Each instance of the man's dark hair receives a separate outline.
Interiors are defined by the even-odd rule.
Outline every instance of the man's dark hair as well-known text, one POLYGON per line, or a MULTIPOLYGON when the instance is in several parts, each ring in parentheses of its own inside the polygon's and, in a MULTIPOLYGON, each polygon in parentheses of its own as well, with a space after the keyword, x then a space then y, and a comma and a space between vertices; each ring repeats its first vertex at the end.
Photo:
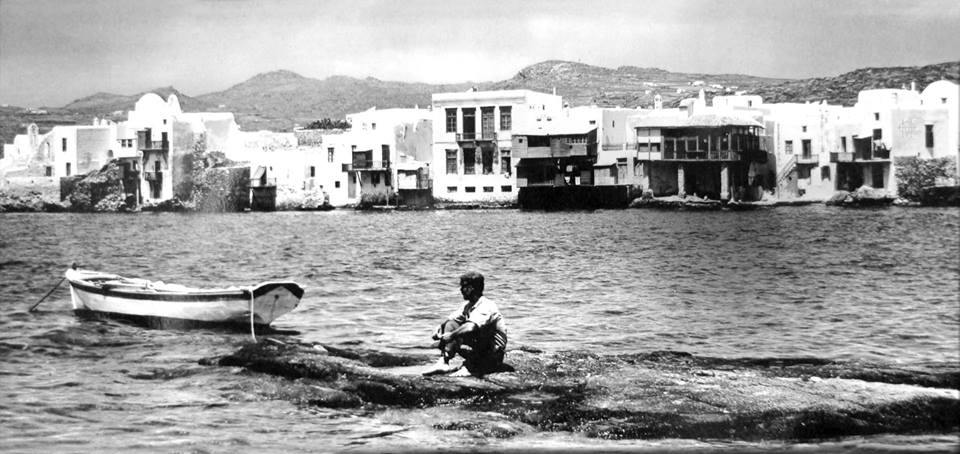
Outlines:
POLYGON ((478 293, 482 295, 484 288, 484 279, 483 275, 479 273, 474 271, 470 271, 460 276, 461 282, 465 282, 472 286, 478 293))

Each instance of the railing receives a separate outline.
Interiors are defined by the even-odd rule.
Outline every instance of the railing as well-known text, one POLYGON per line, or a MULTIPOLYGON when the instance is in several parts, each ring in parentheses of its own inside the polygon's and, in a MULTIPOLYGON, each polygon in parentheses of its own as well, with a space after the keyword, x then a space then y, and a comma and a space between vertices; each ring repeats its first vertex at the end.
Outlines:
POLYGON ((250 180, 250 187, 276 187, 276 178, 256 178, 250 180))
POLYGON ((837 163, 854 162, 854 153, 850 152, 830 152, 830 163, 837 163))
POLYGON ((815 164, 819 163, 819 155, 815 155, 811 153, 805 153, 807 154, 802 154, 798 156, 794 155, 798 163, 803 164, 815 164))
POLYGON ((777 176, 777 187, 788 177, 795 167, 798 159, 796 155, 792 155, 782 167, 778 169, 777 176))
POLYGON ((474 140, 491 141, 497 140, 497 135, 496 131, 486 131, 482 132, 472 132, 456 133, 456 141, 472 141, 474 140))
POLYGON ((162 179, 162 172, 143 172, 144 178, 144 180, 149 181, 161 181, 162 179))
POLYGON ((148 142, 140 142, 138 147, 142 150, 148 150, 155 151, 153 150, 166 151, 169 149, 169 141, 152 141, 148 142))
POLYGON ((673 149, 665 149, 662 154, 662 160, 712 160, 735 161, 742 160, 743 155, 739 152, 726 150, 727 151, 715 150, 704 150, 684 151, 673 149))
POLYGON ((355 160, 350 164, 343 164, 343 171, 372 170, 387 170, 391 168, 391 161, 387 160, 355 160))

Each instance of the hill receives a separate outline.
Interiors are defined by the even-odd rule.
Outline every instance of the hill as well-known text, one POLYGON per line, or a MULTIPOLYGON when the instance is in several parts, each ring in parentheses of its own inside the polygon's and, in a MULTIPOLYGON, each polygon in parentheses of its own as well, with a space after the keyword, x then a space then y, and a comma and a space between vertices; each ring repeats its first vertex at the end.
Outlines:
POLYGON ((256 75, 250 79, 223 91, 200 96, 200 100, 221 110, 234 112, 239 123, 246 129, 267 129, 282 130, 292 128, 294 124, 302 125, 320 118, 342 118, 349 113, 362 111, 374 107, 412 107, 416 105, 427 107, 431 102, 431 93, 466 90, 472 85, 468 83, 445 85, 383 81, 370 77, 363 79, 341 76, 332 76, 322 80, 305 77, 290 71, 281 70, 256 75))
MULTIPOLYGON (((184 111, 228 111, 234 113, 240 126, 246 130, 265 129, 283 131, 322 118, 342 119, 346 114, 371 108, 429 106, 432 93, 463 91, 475 86, 481 89, 529 89, 549 93, 555 90, 570 105, 596 105, 606 107, 652 107, 654 95, 661 94, 665 106, 674 106, 682 99, 694 96, 702 88, 708 97, 739 92, 761 95, 766 102, 800 102, 825 100, 833 104, 854 105, 859 90, 873 88, 897 88, 915 82, 919 91, 933 81, 944 79, 960 83, 960 61, 909 67, 864 68, 836 76, 804 79, 777 79, 738 74, 710 74, 673 72, 657 68, 626 66, 607 68, 569 61, 549 60, 525 67, 507 80, 481 83, 435 84, 384 81, 370 77, 364 79, 342 76, 314 79, 286 70, 262 73, 222 91, 191 97, 172 87, 163 87, 152 91, 166 98, 171 92, 177 95, 184 111)), ((42 131, 53 124, 86 124, 95 116, 122 120, 142 94, 130 95, 98 93, 74 101, 62 108, 50 108, 43 116, 18 108, 6 108, 0 114, 0 138, 7 144, 31 122, 38 122, 42 131)))
POLYGON ((851 106, 856 103, 858 92, 865 89, 909 87, 913 81, 919 91, 931 83, 943 79, 960 83, 960 61, 956 61, 915 67, 891 67, 858 69, 838 76, 785 81, 778 83, 762 85, 753 89, 751 93, 761 95, 765 102, 775 103, 788 102, 817 102, 824 100, 831 104, 851 106))

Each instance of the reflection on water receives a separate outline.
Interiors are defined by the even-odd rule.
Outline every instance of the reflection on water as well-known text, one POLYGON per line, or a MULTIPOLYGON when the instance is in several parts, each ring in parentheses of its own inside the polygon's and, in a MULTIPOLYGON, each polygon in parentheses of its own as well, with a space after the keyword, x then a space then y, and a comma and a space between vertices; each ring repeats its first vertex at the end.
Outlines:
MULTIPOLYGON (((958 362, 958 211, 947 209, 840 210, 820 206, 738 213, 650 211, 642 210, 552 213, 509 211, 358 213, 351 212, 196 215, 168 214, 110 215, 48 214, 5 214, 0 217, 0 378, 0 415, 5 451, 223 451, 263 446, 286 451, 444 447, 492 448, 715 449, 745 445, 687 440, 600 442, 569 434, 528 431, 504 440, 469 431, 441 431, 433 428, 464 410, 437 408, 414 410, 335 410, 301 407, 289 401, 281 380, 232 369, 199 366, 198 359, 233 351, 248 339, 245 334, 219 331, 161 331, 73 317, 65 286, 54 292, 35 314, 25 310, 55 284, 74 260, 89 268, 195 286, 238 285, 273 279, 294 279, 308 288, 300 308, 276 321, 275 328, 295 330, 303 340, 387 350, 428 351, 430 330, 458 302, 457 275, 471 268, 487 275, 488 296, 497 300, 507 319, 512 348, 524 346, 548 350, 589 349, 611 353, 672 349, 713 356, 812 356, 914 364, 958 362)), ((890 446, 936 448, 944 440, 928 436, 867 438, 815 446, 834 451, 890 446)))

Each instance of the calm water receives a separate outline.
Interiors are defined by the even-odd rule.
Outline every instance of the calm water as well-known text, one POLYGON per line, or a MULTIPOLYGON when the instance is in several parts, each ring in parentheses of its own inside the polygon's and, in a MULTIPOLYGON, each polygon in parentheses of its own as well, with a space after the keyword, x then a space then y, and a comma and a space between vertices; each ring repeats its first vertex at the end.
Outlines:
MULTIPOLYGON (((552 448, 659 449, 744 448, 738 444, 684 440, 600 442, 568 434, 530 432, 507 440, 487 439, 475 432, 431 430, 433 424, 458 416, 455 409, 363 411, 301 408, 277 396, 284 381, 231 369, 198 366, 199 358, 232 352, 249 339, 242 333, 148 330, 111 322, 83 321, 73 316, 65 284, 33 314, 26 310, 51 288, 72 261, 97 270, 199 286, 243 285, 269 279, 295 279, 308 289, 300 307, 273 324, 278 328, 296 330, 302 340, 386 350, 427 352, 430 333, 440 317, 459 304, 457 275, 472 268, 487 275, 487 295, 498 302, 507 320, 511 347, 528 346, 548 350, 595 350, 616 353, 671 349, 715 357, 812 356, 912 364, 960 362, 959 213, 956 209, 845 210, 813 206, 739 213, 634 210, 554 213, 503 211, 256 213, 212 215, 150 214, 124 215, 0 214, 0 436, 4 451, 195 452, 255 451, 260 448, 294 451, 403 448, 552 448)), ((956 437, 875 437, 822 445, 818 448, 951 446, 956 437)))

